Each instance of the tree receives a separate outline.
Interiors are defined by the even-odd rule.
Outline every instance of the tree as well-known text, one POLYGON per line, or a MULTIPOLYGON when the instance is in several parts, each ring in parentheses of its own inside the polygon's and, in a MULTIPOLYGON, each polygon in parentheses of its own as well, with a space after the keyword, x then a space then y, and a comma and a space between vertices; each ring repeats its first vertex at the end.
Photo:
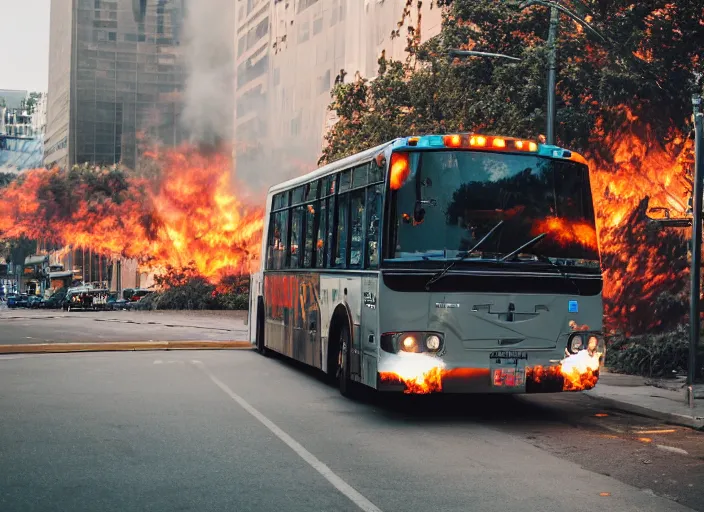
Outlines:
MULTIPOLYGON (((437 3, 448 6, 440 36, 422 45, 413 45, 418 38, 414 30, 407 50, 414 58, 402 63, 380 57, 378 78, 370 81, 359 77, 349 84, 338 84, 332 92, 331 109, 337 112, 339 120, 328 135, 321 162, 328 162, 395 137, 415 133, 444 132, 457 130, 501 133, 526 137, 539 135, 545 127, 547 10, 539 7, 519 12, 515 3, 496 0, 448 0, 437 3), (449 63, 447 56, 450 48, 472 49, 521 57, 522 62, 477 58, 449 63)), ((701 87, 701 75, 704 70, 699 41, 704 40, 704 18, 700 4, 694 0, 640 2, 585 0, 571 6, 587 18, 594 27, 606 36, 607 42, 601 42, 563 17, 558 42, 558 113, 556 130, 559 143, 583 152, 609 158, 608 148, 595 142, 595 126, 606 132, 622 125, 626 115, 654 128, 664 143, 675 138, 673 127, 681 133, 689 130, 690 96, 701 87)))
POLYGON ((35 92, 31 92, 28 97, 28 98, 22 101, 22 110, 26 110, 27 115, 31 115, 35 112, 37 103, 42 96, 42 93, 35 92))

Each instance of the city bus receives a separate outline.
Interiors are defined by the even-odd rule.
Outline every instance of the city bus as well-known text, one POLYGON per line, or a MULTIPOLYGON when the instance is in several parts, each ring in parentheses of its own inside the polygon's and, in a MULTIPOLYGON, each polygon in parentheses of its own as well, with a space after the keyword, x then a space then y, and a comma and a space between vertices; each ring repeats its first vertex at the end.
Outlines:
POLYGON ((274 352, 321 370, 337 383, 344 396, 366 387, 381 391, 413 393, 525 393, 587 390, 596 384, 606 350, 602 330, 602 275, 587 161, 574 151, 517 138, 467 134, 403 137, 326 165, 304 176, 273 186, 267 193, 260 271, 250 277, 249 340, 262 355, 274 352))

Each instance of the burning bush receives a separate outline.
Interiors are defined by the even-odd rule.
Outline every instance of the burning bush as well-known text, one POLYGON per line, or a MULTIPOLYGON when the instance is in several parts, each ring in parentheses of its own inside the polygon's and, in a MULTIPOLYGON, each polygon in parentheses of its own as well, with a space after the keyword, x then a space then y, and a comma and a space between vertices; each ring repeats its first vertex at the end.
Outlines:
POLYGON ((192 263, 181 268, 167 266, 164 272, 155 276, 155 282, 159 288, 157 292, 150 294, 139 302, 139 309, 158 310, 243 310, 248 308, 249 278, 235 275, 224 276, 217 285, 212 283, 199 274, 196 266, 192 263))
POLYGON ((178 149, 148 152, 145 157, 151 165, 150 172, 135 172, 117 167, 101 167, 79 166, 67 171, 55 169, 30 171, 4 189, 0 202, 0 238, 26 237, 89 250, 105 256, 122 256, 139 259, 144 270, 162 271, 170 266, 179 267, 192 261, 197 274, 212 282, 232 273, 248 274, 257 264, 263 222, 262 207, 249 207, 231 190, 231 156, 225 152, 203 154, 191 147, 185 146, 178 149))

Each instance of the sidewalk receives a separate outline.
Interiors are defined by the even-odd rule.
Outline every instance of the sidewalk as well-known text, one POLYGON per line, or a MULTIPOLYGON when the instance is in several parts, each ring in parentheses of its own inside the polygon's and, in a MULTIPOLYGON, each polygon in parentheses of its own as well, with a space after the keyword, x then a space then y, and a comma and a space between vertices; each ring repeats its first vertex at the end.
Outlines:
POLYGON ((594 389, 584 392, 588 396, 605 402, 614 408, 641 415, 658 419, 674 424, 704 430, 704 385, 695 385, 695 407, 690 409, 686 402, 685 390, 680 382, 669 380, 655 381, 642 377, 618 374, 603 371, 600 380, 594 389))

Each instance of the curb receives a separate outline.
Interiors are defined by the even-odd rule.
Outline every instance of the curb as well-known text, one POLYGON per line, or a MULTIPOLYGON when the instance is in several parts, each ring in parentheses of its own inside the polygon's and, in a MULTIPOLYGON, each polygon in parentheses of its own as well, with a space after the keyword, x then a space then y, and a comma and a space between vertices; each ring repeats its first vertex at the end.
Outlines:
POLYGON ((105 342, 83 343, 55 343, 15 345, 0 345, 0 354, 23 354, 94 352, 140 351, 198 350, 252 350, 253 346, 250 342, 244 341, 221 342, 215 341, 166 341, 156 342, 150 341, 148 342, 105 342))
POLYGON ((682 426, 698 430, 704 431, 704 418, 693 417, 672 413, 662 412, 615 399, 584 393, 587 396, 591 399, 600 401, 610 408, 646 417, 660 420, 673 425, 682 426))

